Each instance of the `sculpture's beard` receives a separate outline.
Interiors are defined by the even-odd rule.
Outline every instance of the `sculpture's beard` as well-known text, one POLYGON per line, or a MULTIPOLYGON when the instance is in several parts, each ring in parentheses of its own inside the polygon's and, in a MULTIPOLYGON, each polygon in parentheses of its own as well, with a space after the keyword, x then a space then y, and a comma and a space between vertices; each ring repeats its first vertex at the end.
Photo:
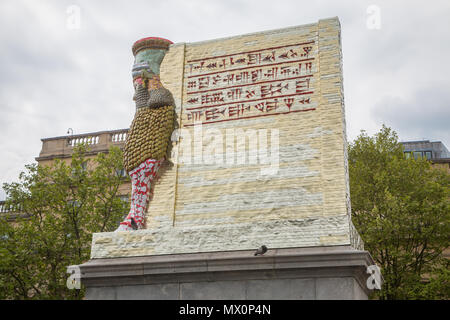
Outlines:
POLYGON ((140 84, 139 84, 135 92, 134 98, 136 106, 136 108, 139 108, 147 106, 147 103, 149 99, 149 93, 147 89, 140 84))

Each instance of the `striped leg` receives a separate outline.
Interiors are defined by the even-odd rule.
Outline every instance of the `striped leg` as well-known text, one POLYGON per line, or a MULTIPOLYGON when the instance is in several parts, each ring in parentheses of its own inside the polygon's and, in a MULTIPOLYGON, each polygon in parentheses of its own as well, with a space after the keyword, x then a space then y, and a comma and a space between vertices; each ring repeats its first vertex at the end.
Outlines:
POLYGON ((132 185, 131 204, 130 211, 125 220, 121 222, 119 228, 115 231, 128 231, 136 229, 141 229, 144 227, 145 219, 145 214, 149 200, 151 184, 157 173, 161 165, 163 160, 147 159, 136 168, 129 172, 131 179, 132 185))

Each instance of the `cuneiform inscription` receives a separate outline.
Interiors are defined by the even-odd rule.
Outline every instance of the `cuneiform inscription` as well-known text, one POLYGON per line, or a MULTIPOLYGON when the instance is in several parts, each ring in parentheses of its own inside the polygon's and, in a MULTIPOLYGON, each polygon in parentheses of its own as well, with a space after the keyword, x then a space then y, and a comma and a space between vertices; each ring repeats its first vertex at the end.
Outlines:
POLYGON ((235 68, 265 64, 269 64, 275 62, 284 62, 297 59, 306 59, 310 57, 314 45, 314 41, 310 41, 301 43, 275 47, 226 55, 196 59, 187 61, 187 74, 190 76, 207 72, 225 70, 229 70, 235 68))
MULTIPOLYGON (((305 98, 288 97, 279 99, 278 98, 267 100, 248 103, 240 103, 204 109, 198 109, 192 110, 187 113, 187 119, 196 121, 204 119, 205 121, 209 123, 213 120, 236 117, 236 119, 251 115, 259 116, 251 112, 256 110, 262 113, 272 112, 277 110, 286 113, 290 112, 294 102, 304 105, 309 105, 311 101, 311 97, 305 98)), ((306 107, 298 110, 307 110, 311 109, 306 107)))
POLYGON ((186 110, 205 108, 231 103, 260 100, 276 97, 282 97, 298 95, 312 94, 313 92, 311 85, 310 86, 312 75, 310 76, 295 78, 285 81, 279 81, 267 83, 246 87, 232 87, 218 91, 212 91, 199 93, 194 97, 190 97, 187 101, 186 110))
POLYGON ((202 75, 188 78, 187 85, 187 93, 191 95, 196 93, 214 90, 220 90, 235 85, 239 86, 253 84, 268 81, 290 78, 298 76, 312 74, 313 63, 311 58, 295 64, 272 66, 250 70, 243 70, 239 69, 231 72, 224 72, 202 75))
POLYGON ((275 114, 315 110, 310 106, 314 89, 315 58, 313 49, 314 41, 304 43, 270 48, 215 57, 210 57, 188 61, 187 69, 185 110, 186 120, 185 126, 190 126, 194 122, 209 123, 255 117, 275 114))

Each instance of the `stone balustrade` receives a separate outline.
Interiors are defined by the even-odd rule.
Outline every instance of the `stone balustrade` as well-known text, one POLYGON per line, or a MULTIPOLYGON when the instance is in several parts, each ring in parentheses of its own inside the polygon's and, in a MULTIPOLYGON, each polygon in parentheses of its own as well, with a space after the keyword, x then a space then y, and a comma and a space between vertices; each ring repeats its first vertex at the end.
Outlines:
POLYGON ((80 144, 94 145, 99 143, 99 137, 98 135, 96 136, 85 136, 74 138, 69 138, 68 140, 68 144, 72 146, 72 147, 77 145, 80 144))
POLYGON ((20 207, 16 206, 10 206, 12 205, 5 203, 7 202, 3 200, 1 201, 0 202, 0 216, 6 216, 7 221, 10 222, 16 221, 17 218, 27 218, 31 216, 23 211, 20 207))
POLYGON ((71 157, 74 147, 80 144, 86 144, 89 148, 88 155, 94 155, 98 153, 107 151, 113 145, 121 147, 124 145, 127 135, 129 129, 120 129, 116 130, 95 132, 83 134, 63 136, 40 139, 43 142, 41 151, 39 155, 36 159, 36 161, 40 162, 48 160, 52 160, 58 158, 67 158, 71 157))
POLYGON ((0 202, 0 214, 3 213, 17 213, 22 211, 19 206, 16 205, 16 206, 5 203, 7 202, 3 200, 1 201, 0 202))
POLYGON ((6 213, 10 212, 9 207, 6 203, 5 201, 0 201, 0 213, 6 213))
POLYGON ((125 142, 128 132, 128 130, 124 131, 120 131, 112 134, 112 142, 125 142))

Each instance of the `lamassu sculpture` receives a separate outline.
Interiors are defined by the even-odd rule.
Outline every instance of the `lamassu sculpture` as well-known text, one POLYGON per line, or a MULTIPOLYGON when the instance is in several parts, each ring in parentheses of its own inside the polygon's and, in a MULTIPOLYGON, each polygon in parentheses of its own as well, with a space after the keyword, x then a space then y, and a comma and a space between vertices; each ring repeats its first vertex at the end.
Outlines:
POLYGON ((136 104, 136 112, 127 137, 124 148, 124 166, 130 176, 132 184, 131 204, 129 213, 116 231, 129 231, 143 228, 145 224, 145 215, 149 201, 150 190, 152 182, 166 157, 170 146, 170 138, 175 126, 175 104, 172 94, 161 84, 159 76, 161 63, 169 47, 172 42, 166 39, 154 37, 150 37, 136 41, 132 48, 135 59, 132 71, 135 93, 133 99, 136 104))

